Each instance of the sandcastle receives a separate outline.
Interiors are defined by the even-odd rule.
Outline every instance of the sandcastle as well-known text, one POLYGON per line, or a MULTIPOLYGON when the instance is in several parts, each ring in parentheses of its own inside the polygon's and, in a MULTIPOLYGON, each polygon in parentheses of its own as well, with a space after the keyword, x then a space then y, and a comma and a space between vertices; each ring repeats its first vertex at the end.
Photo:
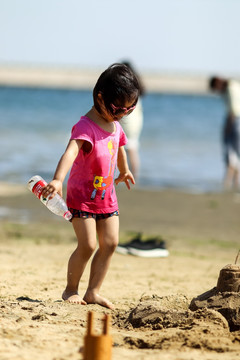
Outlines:
MULTIPOLYGON (((229 264, 220 270, 219 277, 217 282, 217 286, 210 290, 192 299, 189 309, 193 311, 200 309, 207 308, 212 309, 217 311, 225 317, 229 325, 230 331, 240 330, 240 266, 236 265, 235 261, 235 264, 229 264)), ((237 261, 238 257, 237 255, 236 261, 237 261)))

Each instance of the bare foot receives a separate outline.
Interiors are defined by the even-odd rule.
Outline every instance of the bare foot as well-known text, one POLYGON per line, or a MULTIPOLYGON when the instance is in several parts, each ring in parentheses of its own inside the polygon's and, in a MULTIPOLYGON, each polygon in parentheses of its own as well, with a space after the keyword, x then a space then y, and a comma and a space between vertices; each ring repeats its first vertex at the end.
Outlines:
POLYGON ((87 301, 85 301, 81 298, 77 292, 76 293, 72 293, 68 292, 65 290, 62 295, 62 299, 67 302, 79 304, 84 305, 88 304, 85 302, 87 301))
POLYGON ((90 291, 87 291, 83 299, 85 300, 87 304, 98 304, 105 307, 110 309, 114 309, 114 305, 107 299, 103 297, 98 294, 96 294, 90 291))

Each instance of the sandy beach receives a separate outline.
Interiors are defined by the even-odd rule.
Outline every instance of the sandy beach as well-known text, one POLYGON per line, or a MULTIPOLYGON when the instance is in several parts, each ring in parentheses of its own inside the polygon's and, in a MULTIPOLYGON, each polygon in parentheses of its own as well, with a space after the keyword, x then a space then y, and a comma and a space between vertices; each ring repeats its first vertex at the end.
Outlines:
MULTIPOLYGON (((143 258, 115 253, 108 273, 101 290, 102 295, 108 297, 115 305, 114 311, 95 305, 84 306, 65 303, 61 299, 61 294, 65 286, 67 261, 76 244, 71 224, 52 214, 23 186, 11 186, 7 184, 0 184, 0 226, 1 315, 0 360, 42 360, 78 360, 83 358, 81 350, 86 332, 87 316, 89 311, 94 311, 96 333, 100 334, 104 313, 112 314, 111 334, 113 341, 112 360, 132 359, 147 360, 237 360, 240 356, 240 330, 231 332, 226 320, 219 312, 207 309, 193 312, 188 309, 192 299, 216 286, 219 272, 225 265, 234 263, 240 244, 239 240, 240 224, 239 220, 240 194, 235 193, 201 194, 191 194, 172 190, 134 189, 130 191, 121 186, 117 189, 120 209, 120 242, 129 241, 136 232, 142 232, 145 239, 151 236, 161 236, 166 242, 170 255, 166 258, 143 258), (153 321, 154 311, 161 315, 153 321)), ((81 281, 79 291, 82 295, 87 285, 89 270, 88 266, 81 281)))

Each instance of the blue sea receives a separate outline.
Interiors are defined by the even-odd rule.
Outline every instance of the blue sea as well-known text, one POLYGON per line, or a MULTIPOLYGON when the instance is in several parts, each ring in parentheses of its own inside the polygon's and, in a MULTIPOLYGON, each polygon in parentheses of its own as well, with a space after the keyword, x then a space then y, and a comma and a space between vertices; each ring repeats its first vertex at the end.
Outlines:
MULTIPOLYGON (((138 186, 150 188, 171 188, 182 189, 193 192, 221 191, 224 170, 224 165, 222 152, 221 137, 224 114, 224 105, 220 98, 210 95, 194 95, 149 93, 143 97, 144 119, 144 124, 140 145, 141 170, 138 186)), ((92 92, 88 91, 52 89, 39 89, 0 87, 0 181, 25 184, 32 175, 39 174, 48 181, 52 178, 57 164, 68 142, 72 126, 79 120, 80 116, 86 113, 92 105, 92 92)))

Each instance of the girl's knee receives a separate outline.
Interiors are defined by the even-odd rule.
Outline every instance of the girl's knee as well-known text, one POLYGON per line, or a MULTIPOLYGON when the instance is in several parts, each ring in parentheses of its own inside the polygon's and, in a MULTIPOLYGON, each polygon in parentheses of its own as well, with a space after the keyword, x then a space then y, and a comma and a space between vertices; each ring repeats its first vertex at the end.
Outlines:
POLYGON ((112 244, 113 250, 114 251, 118 245, 119 241, 117 237, 116 240, 115 238, 112 244))
POLYGON ((118 239, 114 239, 116 238, 106 241, 103 241, 103 242, 99 244, 100 249, 104 249, 102 250, 106 251, 110 253, 113 253, 115 250, 118 244, 118 239))
POLYGON ((113 253, 115 250, 117 246, 118 245, 114 243, 110 245, 109 245, 108 249, 110 253, 113 253))
POLYGON ((84 255, 88 257, 90 257, 92 255, 96 248, 96 243, 88 243, 84 244, 80 244, 82 245, 77 247, 77 251, 82 255, 84 255))
POLYGON ((85 251, 89 253, 90 255, 91 256, 94 252, 96 248, 96 244, 87 244, 85 247, 85 251))

